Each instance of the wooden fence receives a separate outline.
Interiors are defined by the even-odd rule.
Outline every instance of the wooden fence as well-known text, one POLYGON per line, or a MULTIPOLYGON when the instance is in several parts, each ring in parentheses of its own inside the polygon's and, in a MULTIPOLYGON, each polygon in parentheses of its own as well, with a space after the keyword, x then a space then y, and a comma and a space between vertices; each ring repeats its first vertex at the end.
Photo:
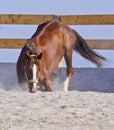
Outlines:
MULTIPOLYGON (((37 25, 42 23, 43 22, 48 21, 46 20, 58 19, 62 22, 63 22, 69 25, 114 25, 114 15, 59 15, 61 16, 53 15, 27 15, 21 14, 23 15, 17 14, 0 14, 0 24, 22 24, 37 25)), ((94 49, 101 49, 99 50, 105 49, 110 50, 114 50, 114 39, 109 39, 105 40, 103 39, 97 40, 99 39, 95 39, 89 40, 91 39, 86 39, 87 42, 90 47, 94 49)), ((5 39, 1 38, 0 41, 0 48, 22 48, 26 41, 26 39, 5 39)))

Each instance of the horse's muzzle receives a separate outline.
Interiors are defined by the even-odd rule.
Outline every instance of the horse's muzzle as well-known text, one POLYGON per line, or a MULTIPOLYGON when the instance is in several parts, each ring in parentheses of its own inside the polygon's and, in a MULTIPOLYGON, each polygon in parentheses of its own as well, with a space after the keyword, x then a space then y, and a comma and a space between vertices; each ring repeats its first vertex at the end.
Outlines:
POLYGON ((31 93, 35 93, 38 89, 37 86, 33 86, 29 88, 29 92, 31 93))

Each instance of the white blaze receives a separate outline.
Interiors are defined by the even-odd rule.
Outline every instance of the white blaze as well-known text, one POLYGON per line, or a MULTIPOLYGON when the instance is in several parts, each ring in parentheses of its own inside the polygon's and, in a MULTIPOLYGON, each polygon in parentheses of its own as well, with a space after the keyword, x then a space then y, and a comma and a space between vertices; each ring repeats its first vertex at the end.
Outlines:
MULTIPOLYGON (((37 71, 37 67, 35 63, 33 66, 33 81, 37 81, 37 76, 36 78, 37 71)), ((37 83, 33 83, 35 87, 36 85, 37 87, 37 83)))

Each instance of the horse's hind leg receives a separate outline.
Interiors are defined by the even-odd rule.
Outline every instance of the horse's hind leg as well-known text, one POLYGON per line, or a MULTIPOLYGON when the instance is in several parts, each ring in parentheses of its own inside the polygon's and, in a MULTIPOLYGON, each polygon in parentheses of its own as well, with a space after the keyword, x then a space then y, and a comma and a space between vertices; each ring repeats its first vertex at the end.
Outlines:
POLYGON ((66 52, 64 57, 65 57, 66 64, 67 66, 67 76, 63 84, 63 89, 64 91, 68 91, 69 81, 71 78, 73 74, 72 60, 72 51, 70 52, 66 52))

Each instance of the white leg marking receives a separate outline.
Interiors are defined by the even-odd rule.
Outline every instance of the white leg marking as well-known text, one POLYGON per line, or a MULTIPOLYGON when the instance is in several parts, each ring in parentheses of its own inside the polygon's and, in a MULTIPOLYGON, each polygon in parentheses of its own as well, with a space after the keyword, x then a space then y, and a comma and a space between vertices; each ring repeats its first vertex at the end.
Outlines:
MULTIPOLYGON (((36 75, 37 71, 37 67, 35 63, 33 66, 33 81, 37 81, 36 75)), ((37 83, 33 83, 34 86, 37 87, 37 83)))
POLYGON ((68 77, 67 77, 64 82, 63 85, 63 91, 67 92, 68 91, 69 81, 68 77))

